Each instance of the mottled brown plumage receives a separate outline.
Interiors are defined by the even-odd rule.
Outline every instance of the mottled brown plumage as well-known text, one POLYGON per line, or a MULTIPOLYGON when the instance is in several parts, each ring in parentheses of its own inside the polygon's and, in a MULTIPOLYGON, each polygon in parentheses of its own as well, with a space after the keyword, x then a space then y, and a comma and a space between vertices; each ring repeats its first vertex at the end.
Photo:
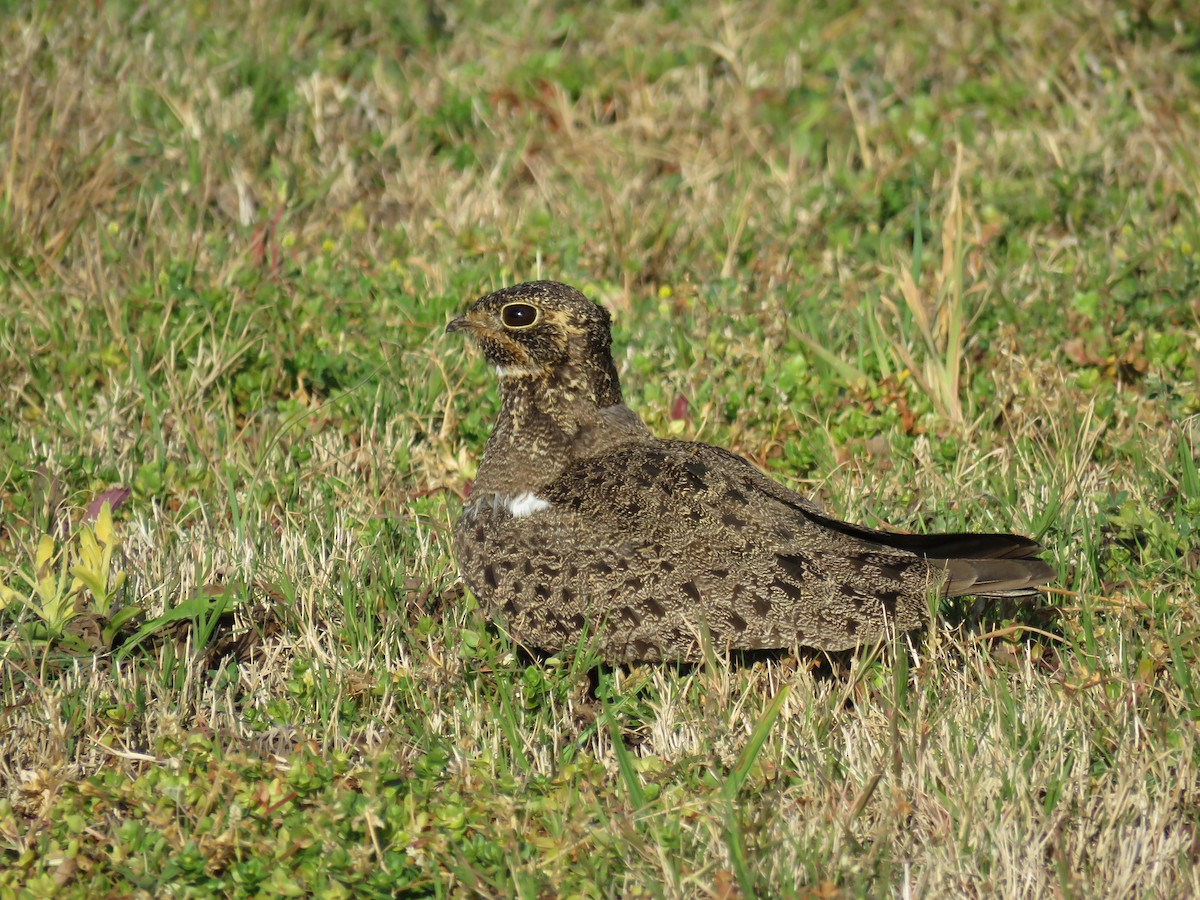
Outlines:
POLYGON ((768 478, 739 457, 708 444, 658 440, 623 402, 611 354, 610 315, 573 288, 553 282, 530 282, 487 295, 446 328, 468 333, 499 373, 501 410, 453 538, 462 576, 489 612, 500 618, 516 641, 550 652, 575 644, 586 631, 607 660, 699 659, 704 639, 721 651, 809 646, 837 651, 877 640, 886 630, 907 631, 926 621, 931 595, 1013 596, 1030 593, 1053 576, 1038 544, 1021 536, 994 534, 903 535, 881 532, 831 519, 811 502, 768 478))

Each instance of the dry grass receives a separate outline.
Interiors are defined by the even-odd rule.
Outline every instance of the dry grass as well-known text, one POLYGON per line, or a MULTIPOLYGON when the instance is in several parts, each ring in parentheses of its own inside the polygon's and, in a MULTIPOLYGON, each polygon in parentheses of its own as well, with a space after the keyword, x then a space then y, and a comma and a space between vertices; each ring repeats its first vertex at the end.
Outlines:
POLYGON ((285 2, 158 7, 117 2, 71 10, 29 0, 0 23, 0 398, 0 580, 21 594, 0 616, 0 894, 253 894, 1194 896, 1199 892, 1198 616, 1200 407, 1200 36, 1184 3, 890 6, 803 12, 786 3, 489 8, 466 3, 388 11, 374 3, 311 11, 285 2), (496 409, 482 366, 440 336, 449 315, 486 290, 537 275, 568 280, 613 307, 628 398, 654 427, 730 446, 853 518, 917 529, 1015 529, 1042 537, 1062 577, 1035 609, 946 607, 931 633, 858 655, 593 672, 586 652, 529 664, 456 587, 448 530, 496 409), (117 485, 133 489, 115 514, 122 604, 141 616, 109 642, 94 597, 81 587, 57 625, 39 619, 34 581, 78 557, 86 508, 117 485))

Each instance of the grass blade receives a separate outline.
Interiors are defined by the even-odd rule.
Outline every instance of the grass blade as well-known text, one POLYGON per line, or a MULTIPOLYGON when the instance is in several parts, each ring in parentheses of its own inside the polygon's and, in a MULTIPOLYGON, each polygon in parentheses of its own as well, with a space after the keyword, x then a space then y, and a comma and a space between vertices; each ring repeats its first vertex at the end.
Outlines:
POLYGON ((723 786, 722 793, 728 800, 736 797, 761 751, 763 746, 791 691, 791 685, 786 685, 779 692, 757 722, 746 745, 741 752, 735 765, 723 786))

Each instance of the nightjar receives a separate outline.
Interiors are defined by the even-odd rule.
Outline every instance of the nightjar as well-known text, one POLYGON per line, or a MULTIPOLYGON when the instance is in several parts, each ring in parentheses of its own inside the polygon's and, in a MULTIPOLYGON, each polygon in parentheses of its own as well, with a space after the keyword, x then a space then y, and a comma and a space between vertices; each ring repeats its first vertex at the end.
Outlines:
POLYGON ((931 598, 950 596, 1010 597, 1031 594, 1054 575, 1037 542, 1012 534, 896 534, 839 521, 730 452, 708 444, 656 438, 623 400, 612 353, 609 312, 565 284, 539 280, 486 295, 446 328, 470 336, 498 374, 501 409, 453 536, 461 576, 483 605, 524 646, 552 651, 590 640, 607 661, 698 660, 706 640, 718 651, 810 647, 839 651, 920 626, 928 619, 931 598))

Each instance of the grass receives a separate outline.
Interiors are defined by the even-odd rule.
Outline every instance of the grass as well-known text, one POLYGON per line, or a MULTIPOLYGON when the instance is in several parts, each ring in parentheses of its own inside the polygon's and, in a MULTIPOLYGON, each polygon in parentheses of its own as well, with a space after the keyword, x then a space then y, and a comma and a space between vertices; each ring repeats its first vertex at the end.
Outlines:
POLYGON ((1200 33, 1185 3, 907 4, 591 4, 249 4, 57 4, 24 0, 0 22, 0 582, 0 895, 973 896, 1195 896, 1200 825, 1200 475, 1200 33), (903 645, 857 655, 596 671, 585 649, 530 664, 457 585, 448 534, 497 408, 489 373, 442 329, 450 317, 487 290, 535 276, 572 282, 612 308, 627 399, 656 430, 729 446, 848 518, 914 529, 1022 530, 1043 540, 1061 577, 1043 601, 1009 609, 944 605, 942 623, 903 645))

